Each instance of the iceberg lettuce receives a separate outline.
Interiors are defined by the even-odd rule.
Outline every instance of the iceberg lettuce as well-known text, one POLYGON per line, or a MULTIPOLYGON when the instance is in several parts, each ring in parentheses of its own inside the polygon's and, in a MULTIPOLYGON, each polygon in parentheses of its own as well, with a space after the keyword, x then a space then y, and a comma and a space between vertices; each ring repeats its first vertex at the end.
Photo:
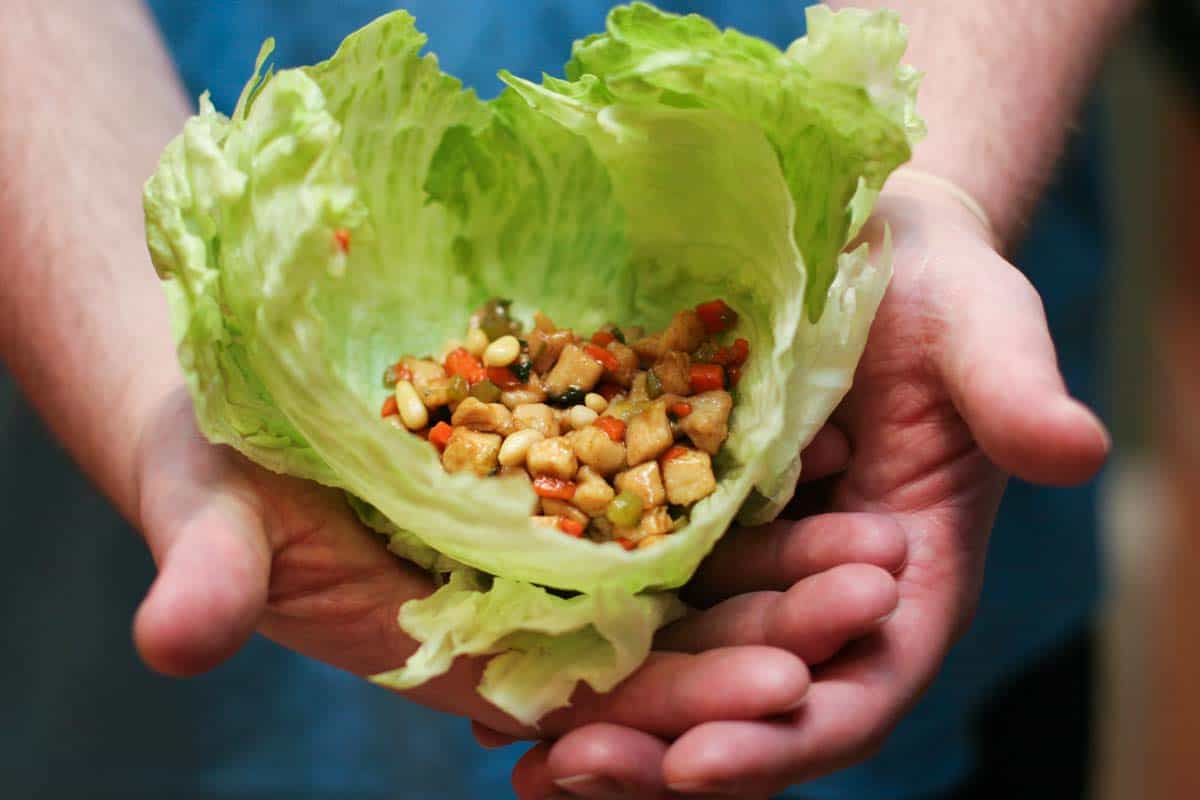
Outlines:
POLYGON ((407 12, 389 14, 348 37, 328 62, 263 74, 269 41, 232 116, 220 115, 207 99, 166 151, 144 194, 148 246, 169 300, 178 350, 203 433, 268 468, 341 488, 365 524, 389 537, 393 551, 449 578, 434 595, 405 605, 398 623, 423 646, 406 664, 375 679, 397 688, 411 687, 444 672, 457 655, 494 655, 479 691, 514 718, 530 723, 567 701, 578 680, 607 692, 646 658, 654 631, 682 613, 674 594, 737 517, 750 524, 771 519, 791 496, 802 450, 845 395, 890 274, 887 255, 847 249, 889 173, 906 160, 923 129, 915 110, 916 73, 900 64, 906 33, 894 14, 810 9, 808 35, 783 52, 759 39, 638 3, 611 11, 606 32, 576 43, 564 77, 532 82, 502 72, 510 89, 486 103, 441 71, 407 12), (738 388, 730 436, 718 459, 719 489, 693 507, 689 524, 655 548, 628 552, 531 524, 533 494, 520 483, 444 472, 431 445, 379 421, 376 410, 385 395, 377 377, 399 352, 434 352, 483 300, 511 296, 520 315, 544 308, 561 324, 588 331, 608 321, 662 327, 675 309, 720 296, 736 309, 753 352, 738 388))

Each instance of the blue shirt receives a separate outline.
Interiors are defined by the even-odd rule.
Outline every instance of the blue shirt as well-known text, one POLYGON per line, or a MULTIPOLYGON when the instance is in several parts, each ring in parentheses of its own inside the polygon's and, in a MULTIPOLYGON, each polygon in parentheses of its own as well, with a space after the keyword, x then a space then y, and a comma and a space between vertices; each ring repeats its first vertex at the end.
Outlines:
MULTIPOLYGON (((472 798, 509 796, 508 772, 523 748, 484 752, 472 742, 466 722, 423 709, 363 682, 257 639, 225 665, 204 677, 180 683, 152 675, 136 660, 128 634, 129 619, 153 574, 140 542, 71 467, 6 381, 0 385, 0 482, 11 490, 0 517, 19 556, 4 567, 4 639, 13 649, 0 667, 6 730, 19 735, 0 748, 0 770, 13 797, 229 797, 252 799, 472 798)), ((972 766, 969 714, 996 682, 1082 624, 1095 607, 1099 582, 1093 489, 1052 492, 1017 483, 1010 485, 993 538, 977 622, 949 658, 934 685, 876 758, 860 766, 792 791, 789 797, 905 800, 943 789, 962 779, 972 766)), ((277 38, 276 64, 285 67, 326 58, 346 34, 395 5, 381 0, 153 1, 152 5, 191 95, 209 88, 219 109, 230 111, 265 36, 277 38)), ((1093 401, 1104 245, 1093 136, 1076 143, 1017 260, 1042 292, 1069 385, 1084 401, 1093 401)), ((593 0, 511 2, 407 0, 444 68, 487 97, 498 91, 497 68, 529 76, 560 72, 572 40, 601 29, 609 1, 593 0)), ((671 11, 693 11, 783 45, 803 33, 804 4, 742 0, 658 3, 671 11)))

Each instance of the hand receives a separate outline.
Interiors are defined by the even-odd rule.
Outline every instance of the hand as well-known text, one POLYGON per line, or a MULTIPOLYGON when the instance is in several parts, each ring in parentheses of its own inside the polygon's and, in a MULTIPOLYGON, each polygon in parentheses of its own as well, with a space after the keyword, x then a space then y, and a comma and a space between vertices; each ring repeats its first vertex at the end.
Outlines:
MULTIPOLYGON (((513 775, 522 799, 541 798, 568 789, 575 796, 649 798, 701 795, 759 798, 869 758, 932 680, 946 652, 971 621, 981 586, 986 548, 1007 472, 1038 483, 1064 485, 1085 481, 1099 469, 1109 449, 1108 435, 1093 414, 1066 394, 1037 293, 1021 274, 993 250, 981 225, 954 201, 931 190, 888 189, 867 234, 878 243, 885 221, 894 236, 895 276, 878 315, 853 388, 833 418, 854 449, 848 470, 834 482, 823 513, 801 523, 813 536, 847 525, 895 526, 907 539, 908 560, 898 577, 899 610, 871 636, 818 670, 803 706, 784 720, 711 722, 697 726, 672 742, 608 725, 591 725, 529 752, 513 775)), ((701 569, 701 581, 730 581, 738 569, 755 570, 731 555, 761 534, 750 530, 728 538, 701 569)))
MULTIPOLYGON (((286 647, 362 676, 399 666, 417 647, 397 626, 397 611, 404 601, 433 591, 428 575, 387 552, 379 539, 359 526, 339 492, 261 470, 231 450, 210 445, 196 431, 188 395, 181 387, 153 415, 140 443, 137 469, 141 526, 161 571, 135 618, 135 640, 146 663, 167 674, 188 675, 211 668, 234 652, 256 629, 286 647)), ((804 654, 837 650, 846 639, 874 629, 875 620, 896 608, 896 586, 887 570, 898 568, 904 557, 902 538, 893 533, 855 539, 776 527, 785 558, 764 566, 764 581, 784 586, 842 563, 863 562, 801 583, 789 594, 762 595, 754 608, 735 601, 686 618, 675 625, 673 640, 692 643, 691 652, 655 652, 641 669, 606 696, 579 689, 571 706, 543 719, 539 734, 560 735, 582 724, 606 721, 670 738, 709 720, 751 719, 782 713, 801 703, 810 683, 804 654), (849 580, 853 589, 838 606, 837 623, 807 610, 835 600, 840 587, 849 580), (776 609, 772 625, 758 624, 764 604, 776 609)), ((500 735, 528 737, 534 735, 483 700, 475 691, 484 661, 463 659, 445 676, 405 694, 420 703, 468 717, 500 735)), ((845 458, 845 442, 825 436, 814 450, 813 466, 839 470, 845 458)))

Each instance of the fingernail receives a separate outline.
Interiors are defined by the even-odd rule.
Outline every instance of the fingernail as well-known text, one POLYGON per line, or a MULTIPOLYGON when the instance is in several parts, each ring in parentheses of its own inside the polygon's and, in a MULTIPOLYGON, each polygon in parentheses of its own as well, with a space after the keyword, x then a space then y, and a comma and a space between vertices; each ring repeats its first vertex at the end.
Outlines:
POLYGON ((558 787, 568 791, 574 797, 580 797, 589 800, 619 800, 627 796, 620 785, 607 777, 589 774, 583 774, 560 779, 553 781, 558 787))
POLYGON ((711 796, 732 797, 736 797, 736 793, 732 793, 725 789, 701 782, 684 782, 680 783, 672 783, 668 784, 668 788, 672 791, 682 794, 701 794, 711 796))
POLYGON ((874 625, 877 626, 881 626, 889 621, 896 615, 898 608, 897 608, 875 620, 874 625))
POLYGON ((1067 401, 1073 408, 1073 413, 1077 416, 1083 416, 1094 429, 1104 443, 1105 452, 1110 452, 1112 445, 1111 435, 1103 423, 1095 413, 1084 404, 1072 398, 1067 401))

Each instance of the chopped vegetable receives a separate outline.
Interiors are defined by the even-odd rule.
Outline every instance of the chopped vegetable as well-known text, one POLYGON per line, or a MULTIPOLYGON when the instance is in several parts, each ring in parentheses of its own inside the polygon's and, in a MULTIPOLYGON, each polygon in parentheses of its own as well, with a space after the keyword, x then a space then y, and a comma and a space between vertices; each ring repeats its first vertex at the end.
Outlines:
POLYGON ((584 349, 585 353, 603 366, 606 370, 615 371, 620 368, 620 364, 616 357, 610 352, 602 347, 595 344, 587 344, 584 349))
POLYGON ((469 393, 470 397, 474 398, 486 403, 491 403, 499 400, 501 393, 500 387, 491 380, 485 379, 470 387, 469 393))
MULTIPOLYGON (((519 378, 514 372, 511 367, 505 366, 492 366, 486 368, 487 380, 495 385, 501 390, 509 390, 517 388, 523 383, 523 379, 519 378)), ((529 378, 527 373, 525 381, 529 378)))
POLYGON ((714 390, 720 390, 725 388, 725 374, 723 369, 720 365, 712 364, 693 364, 690 368, 690 386, 692 393, 701 393, 714 390))
POLYGON ((382 382, 385 389, 394 389, 395 384, 401 379, 408 380, 412 380, 413 376, 410 370, 401 362, 391 365, 385 369, 382 382))
POLYGON ((451 351, 447 356, 445 362, 445 369, 448 374, 461 376, 470 384, 474 384, 484 380, 487 376, 482 363, 464 348, 458 348, 451 351))
POLYGON ((388 396, 383 402, 381 410, 381 417, 387 417, 398 414, 398 407, 394 394, 388 396))
POLYGON ((636 493, 632 491, 622 491, 613 498, 605 512, 606 518, 618 527, 631 528, 639 524, 644 504, 642 498, 636 493))
POLYGON ((428 441, 433 444, 440 451, 444 450, 454 430, 453 427, 445 422, 439 422, 431 428, 428 437, 428 441))
POLYGON ((647 396, 651 399, 656 399, 662 395, 664 390, 660 379, 654 371, 651 371, 646 374, 645 381, 645 389, 647 396))
POLYGON ((722 300, 718 299, 698 305, 695 310, 706 332, 710 334, 719 334, 736 324, 738 317, 737 313, 722 300))
POLYGON ((350 248, 351 238, 350 232, 344 228, 338 228, 334 230, 333 236, 335 244, 341 253, 345 254, 349 252, 350 248))
POLYGON ((594 333, 590 339, 591 343, 600 347, 604 347, 617 339, 614 334, 608 331, 601 330, 594 333))
POLYGON ((626 434, 626 423, 612 416, 603 416, 596 420, 594 425, 601 430, 614 442, 623 442, 626 434))
POLYGON ((581 537, 584 531, 584 524, 574 520, 564 517, 560 517, 558 523, 558 528, 565 533, 576 538, 581 537))
POLYGON ((510 317, 511 300, 497 298, 489 301, 477 312, 475 321, 478 328, 482 330, 489 340, 496 340, 505 335, 519 333, 521 329, 520 323, 510 317))
POLYGON ((669 411, 671 415, 678 419, 688 416, 692 412, 692 408, 690 404, 686 402, 681 401, 670 404, 669 411))
POLYGON ((568 501, 574 497, 576 490, 576 483, 548 475, 539 475, 533 479, 533 487, 535 492, 539 497, 556 499, 568 501))
POLYGON ((600 394, 605 400, 611 402, 614 397, 622 393, 623 389, 620 385, 610 382, 605 382, 596 387, 596 393, 600 394))

